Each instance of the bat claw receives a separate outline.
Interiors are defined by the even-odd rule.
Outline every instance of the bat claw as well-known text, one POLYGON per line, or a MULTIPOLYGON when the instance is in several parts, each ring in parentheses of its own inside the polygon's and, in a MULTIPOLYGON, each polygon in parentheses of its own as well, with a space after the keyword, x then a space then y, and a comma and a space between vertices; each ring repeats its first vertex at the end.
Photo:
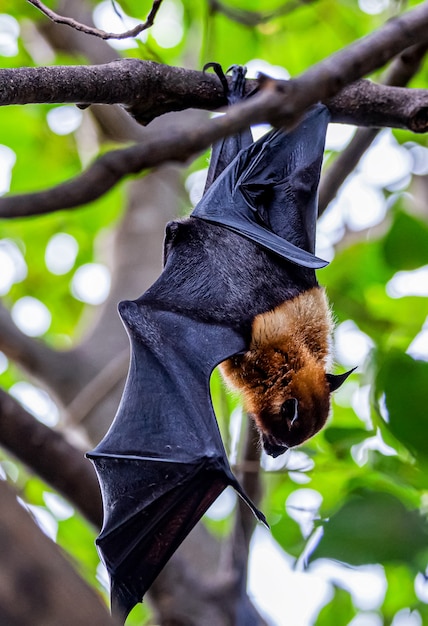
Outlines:
POLYGON ((215 62, 207 62, 203 67, 203 71, 205 74, 207 69, 212 68, 219 79, 222 85, 225 97, 227 98, 229 93, 229 86, 226 77, 225 73, 223 71, 222 67, 219 63, 215 62))
POLYGON ((204 65, 203 72, 205 73, 207 69, 212 68, 223 86, 224 94, 228 101, 228 104, 232 104, 241 100, 245 97, 245 79, 247 68, 236 64, 230 66, 225 73, 219 63, 215 62, 209 62, 204 65), (226 76, 231 70, 232 72, 231 86, 229 86, 226 76))

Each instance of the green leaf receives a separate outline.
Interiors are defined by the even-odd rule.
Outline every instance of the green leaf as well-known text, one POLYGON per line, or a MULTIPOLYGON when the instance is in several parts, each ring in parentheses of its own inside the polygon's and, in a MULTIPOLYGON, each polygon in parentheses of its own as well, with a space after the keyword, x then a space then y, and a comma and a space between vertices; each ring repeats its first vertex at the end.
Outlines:
POLYGON ((338 560, 354 565, 377 563, 400 562, 416 564, 418 558, 426 549, 428 541, 428 523, 416 510, 409 510, 396 496, 383 492, 377 492, 366 489, 360 489, 352 493, 342 507, 324 523, 324 534, 318 546, 312 555, 311 560, 324 557, 338 560))
POLYGON ((271 529, 272 535, 286 552, 296 557, 300 556, 304 549, 306 544, 306 542, 303 537, 298 523, 289 517, 285 513, 276 524, 272 524, 271 529))
POLYGON ((325 430, 325 437, 328 442, 341 449, 344 446, 349 449, 353 445, 360 443, 373 434, 362 428, 352 428, 330 427, 325 430))
POLYGON ((315 623, 315 626, 342 626, 347 626, 356 613, 356 609, 353 605, 351 597, 349 593, 339 587, 335 587, 335 591, 333 599, 326 605, 322 608, 315 623))
POLYGON ((63 547, 71 554, 80 573, 89 583, 94 584, 96 576, 96 569, 99 563, 99 558, 96 550, 95 543, 96 533, 92 527, 78 515, 74 516, 58 523, 57 543, 63 547))
POLYGON ((385 616, 392 618, 400 609, 415 605, 417 601, 414 586, 414 581, 415 575, 413 569, 404 564, 388 564, 385 568, 385 572, 388 585, 382 609, 385 616))
POLYGON ((393 268, 404 270, 412 270, 428 263, 428 225, 424 222, 404 212, 400 211, 396 215, 395 219, 387 235, 384 240, 383 251, 386 262, 393 268))
POLYGON ((384 359, 380 366, 376 381, 376 392, 379 398, 383 390, 385 394, 385 400, 388 413, 388 422, 387 426, 394 436, 406 446, 414 454, 426 462, 428 461, 428 415, 427 411, 428 401, 428 362, 414 360, 409 356, 397 351, 391 351, 384 359))

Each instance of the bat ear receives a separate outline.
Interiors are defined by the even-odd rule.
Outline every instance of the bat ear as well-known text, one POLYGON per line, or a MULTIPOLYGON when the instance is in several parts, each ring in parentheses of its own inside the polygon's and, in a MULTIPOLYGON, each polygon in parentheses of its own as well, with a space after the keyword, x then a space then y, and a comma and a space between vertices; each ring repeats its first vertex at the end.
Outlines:
POLYGON ((331 392, 336 391, 345 381, 352 372, 357 368, 355 367, 350 370, 342 374, 337 375, 333 374, 327 374, 326 376, 329 386, 331 392))

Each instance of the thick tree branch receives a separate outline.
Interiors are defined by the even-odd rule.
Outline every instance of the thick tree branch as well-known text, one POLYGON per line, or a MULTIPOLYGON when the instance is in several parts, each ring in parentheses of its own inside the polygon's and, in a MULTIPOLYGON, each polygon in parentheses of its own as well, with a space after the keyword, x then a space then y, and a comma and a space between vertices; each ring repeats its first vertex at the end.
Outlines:
POLYGON ((98 528, 102 525, 102 507, 99 486, 91 463, 85 459, 82 452, 69 444, 61 434, 49 428, 38 421, 7 393, 0 389, 0 445, 21 461, 80 510, 84 516, 98 528))
POLYGON ((0 105, 38 103, 78 103, 83 105, 119 103, 133 109, 139 118, 140 123, 147 123, 159 115, 171 111, 189 108, 216 109, 226 104, 222 86, 214 74, 163 65, 150 61, 141 61, 137 59, 124 59, 98 65, 78 66, 27 67, 0 70, 0 105))
MULTIPOLYGON (((376 128, 359 128, 350 143, 336 159, 332 166, 325 173, 321 182, 319 198, 319 215, 321 215, 336 195, 339 189, 349 175, 356 167, 364 154, 373 142, 380 130, 376 128)), ((384 85, 406 86, 418 71, 428 49, 428 45, 424 43, 410 48, 394 60, 384 80, 384 85)))
MULTIPOLYGON (((223 90, 217 78, 211 74, 134 59, 126 59, 101 65, 89 66, 62 66, 8 69, 0 70, 0 105, 37 103, 122 104, 144 125, 164 113, 192 108, 214 110, 226 105, 223 90)), ((362 126, 386 126, 410 129, 414 132, 426 132, 426 120, 424 108, 427 104, 428 92, 424 90, 409 90, 387 87, 366 81, 360 81, 345 87, 336 95, 330 98, 321 98, 331 109, 334 121, 362 126)), ((275 115, 275 107, 281 107, 285 101, 291 103, 300 97, 302 81, 307 84, 304 76, 290 81, 266 81, 266 87, 274 91, 274 104, 263 110, 255 96, 246 104, 250 105, 245 120, 247 124, 261 121, 284 122, 280 114, 275 115), (282 90, 287 93, 286 99, 281 94, 282 90)), ((258 86, 258 81, 248 80, 246 90, 251 91, 258 86)), ((321 77, 321 82, 330 80, 328 76, 321 77)))
POLYGON ((375 127, 381 128, 385 127, 406 129, 416 133, 423 133, 428 131, 428 111, 427 106, 428 90, 410 89, 400 87, 380 85, 366 80, 359 80, 346 87, 334 97, 325 101, 330 110, 333 122, 353 124, 358 126, 375 127))
POLYGON ((45 536, 33 521, 27 511, 18 503, 14 493, 4 481, 0 481, 0 546, 2 567, 0 569, 0 623, 5 626, 20 626, 30 624, 34 626, 114 626, 114 622, 96 592, 83 582, 55 544, 45 536))
POLYGON ((137 25, 133 28, 122 33, 117 33, 107 32, 81 23, 72 18, 67 17, 60 15, 47 7, 39 0, 26 0, 31 4, 41 11, 47 17, 55 23, 69 26, 78 31, 101 38, 105 40, 112 39, 123 39, 136 36, 153 25, 154 20, 163 0, 154 0, 148 16, 145 22, 137 25))

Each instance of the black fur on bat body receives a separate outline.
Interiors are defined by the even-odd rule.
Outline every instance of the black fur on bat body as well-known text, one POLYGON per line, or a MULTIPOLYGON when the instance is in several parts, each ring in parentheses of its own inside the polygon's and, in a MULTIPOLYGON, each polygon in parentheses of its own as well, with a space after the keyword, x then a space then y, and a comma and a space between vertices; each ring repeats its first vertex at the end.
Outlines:
MULTIPOLYGON (((337 376, 327 373, 330 357, 331 317, 325 295, 316 278, 314 270, 327 264, 314 256, 318 185, 329 113, 322 105, 313 108, 291 133, 273 131, 254 144, 249 131, 214 145, 205 194, 188 219, 169 223, 166 230, 163 273, 138 300, 121 302, 118 308, 131 342, 131 363, 122 399, 111 428, 97 447, 88 454, 95 466, 103 495, 104 524, 96 542, 111 579, 112 609, 123 620, 141 598, 182 541, 226 486, 232 485, 261 521, 266 520, 246 496, 230 469, 212 407, 209 383, 213 369, 222 362, 222 372, 233 387, 243 390, 245 404, 260 430, 264 449, 274 457, 318 432, 328 417, 330 392, 337 388, 349 373, 337 376)), ((243 91, 243 72, 237 68, 230 100, 243 91)), ((248 624, 244 615, 236 626, 248 624)))

